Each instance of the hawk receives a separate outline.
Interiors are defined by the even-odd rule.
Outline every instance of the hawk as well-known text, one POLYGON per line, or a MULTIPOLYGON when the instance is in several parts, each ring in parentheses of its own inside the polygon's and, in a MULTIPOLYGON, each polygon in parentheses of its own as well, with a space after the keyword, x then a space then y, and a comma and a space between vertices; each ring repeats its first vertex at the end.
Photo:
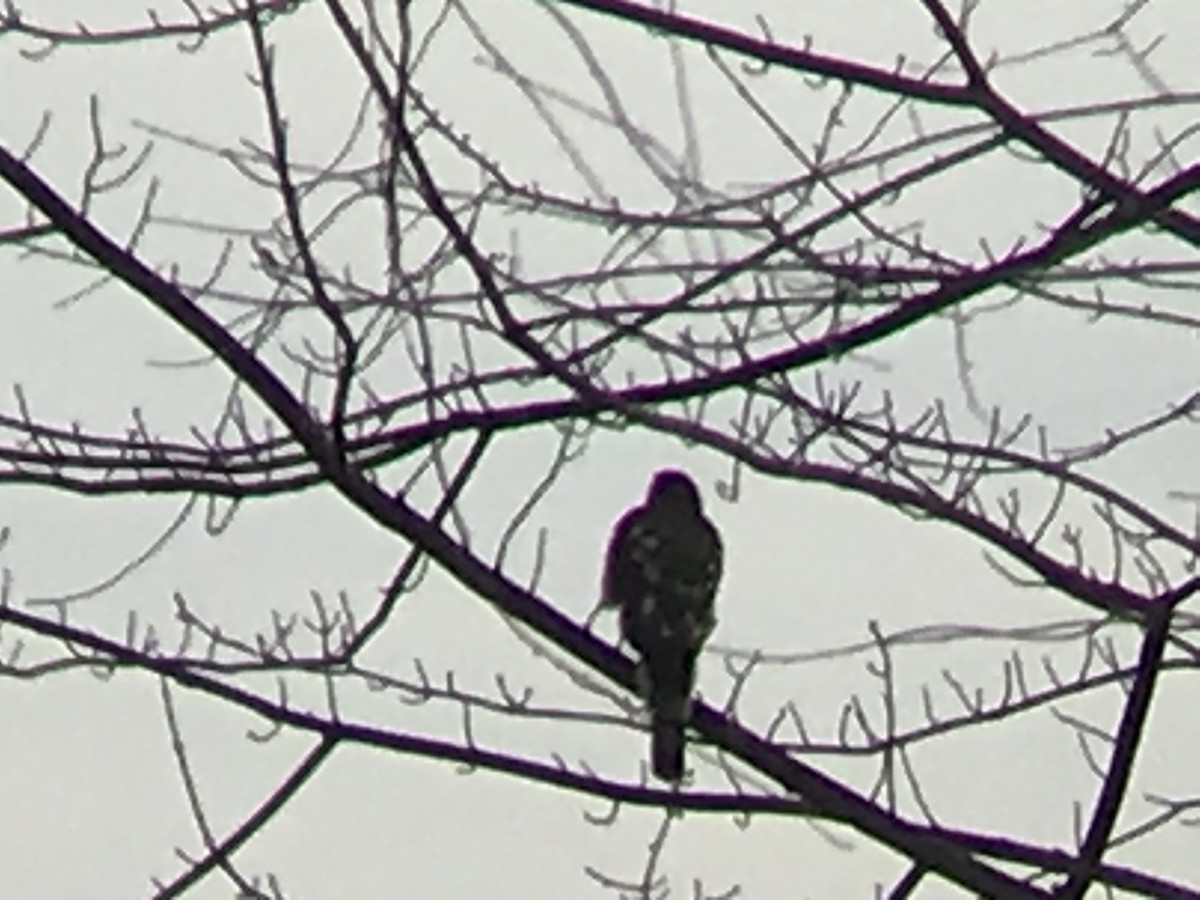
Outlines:
POLYGON ((684 773, 684 726, 689 716, 697 655, 715 626, 714 602, 723 567, 723 545, 717 529, 703 514, 699 492, 691 478, 680 470, 664 469, 653 475, 644 503, 627 511, 615 524, 609 543, 603 576, 601 606, 619 608, 621 632, 639 656, 638 680, 651 713, 651 766, 657 778, 678 783, 684 773))

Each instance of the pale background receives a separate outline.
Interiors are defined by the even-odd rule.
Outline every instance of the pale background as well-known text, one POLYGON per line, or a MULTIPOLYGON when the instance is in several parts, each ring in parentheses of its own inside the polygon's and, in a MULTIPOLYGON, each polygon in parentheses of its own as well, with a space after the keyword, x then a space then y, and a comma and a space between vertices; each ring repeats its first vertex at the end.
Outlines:
MULTIPOLYGON (((518 531, 504 569, 520 582, 532 573, 539 528, 549 536, 538 593, 580 620, 594 604, 602 549, 610 522, 641 495, 649 472, 667 463, 693 470, 726 537, 728 567, 713 650, 702 663, 700 692, 721 702, 730 688, 717 649, 796 655, 859 647, 789 667, 764 667, 738 708, 745 724, 764 729, 781 701, 794 699, 813 738, 834 742, 842 706, 853 695, 878 712, 869 620, 889 635, 926 625, 965 624, 998 629, 1093 617, 1061 596, 1005 584, 969 535, 910 519, 866 497, 743 473, 735 504, 717 496, 730 467, 713 453, 637 430, 599 430, 518 531)), ((236 858, 246 876, 274 874, 287 898, 615 896, 583 871, 637 883, 662 812, 628 808, 607 828, 585 821, 608 808, 584 797, 442 763, 343 747, 283 814, 236 858)), ((14 605, 75 594, 70 621, 122 638, 131 610, 173 644, 173 594, 229 633, 270 628, 271 612, 312 614, 312 591, 368 611, 406 548, 327 492, 247 502, 219 536, 206 533, 204 504, 197 504, 162 551, 119 579, 189 505, 186 497, 87 498, 7 484, 0 488, 0 523, 13 529, 2 556, 14 605)), ((125 672, 105 681, 79 669, 30 680, 0 679, 3 893, 30 898, 150 896, 151 880, 177 874, 176 848, 200 853, 154 678, 125 672)), ((153 175, 159 177, 158 215, 258 229, 277 213, 277 200, 210 157, 161 136, 170 133, 222 148, 266 139, 247 32, 230 28, 190 55, 166 39, 129 46, 63 45, 43 61, 21 55, 39 44, 15 33, 0 37, 0 141, 22 148, 47 110, 54 118, 32 164, 74 204, 90 144, 87 100, 94 92, 108 141, 139 147, 157 133, 152 160, 128 188, 98 200, 95 221, 124 242, 153 175)), ((35 417, 120 435, 137 407, 153 432, 185 442, 191 425, 209 428, 225 402, 227 378, 137 296, 113 287, 55 306, 95 277, 76 266, 0 252, 0 409, 15 415, 19 384, 35 417)), ((1046 426, 1051 447, 1081 446, 1161 412, 1193 391, 1200 375, 1194 327, 1168 327, 1026 305, 978 317, 967 334, 979 404, 1046 426)), ((1074 732, 1043 709, 914 750, 926 798, 943 824, 1071 846, 1074 802, 1087 814, 1097 789, 1074 732)), ((673 826, 661 864, 677 897, 740 887, 744 897, 867 897, 898 880, 906 865, 852 832, 762 817, 743 830, 729 816, 690 814, 673 826)), ((414 658, 437 681, 495 696, 498 673, 543 706, 621 714, 530 651, 490 608, 435 571, 411 595, 364 661, 399 678, 415 679, 414 658)), ((1149 94, 1148 81, 1102 37, 1066 46, 1115 19, 1121 3, 984 2, 970 34, 978 53, 1027 58, 998 70, 996 84, 1021 108, 1049 109, 1149 94)), ((427 97, 515 180, 585 197, 589 189, 510 83, 493 73, 453 12, 418 78, 427 97)), ((926 244, 968 263, 983 260, 980 239, 999 249, 1071 210, 1077 187, 1045 168, 988 160, 907 192, 892 210, 895 222, 922 221, 926 244)), ((687 3, 684 11, 757 33, 752 13, 765 15, 777 39, 889 68, 899 55, 928 62, 943 51, 919 2, 687 3)), ((266 796, 314 740, 287 732, 265 743, 246 738, 261 722, 178 690, 174 698, 210 828, 222 836, 266 796)), ((325 161, 340 145, 357 110, 362 84, 320 4, 309 4, 271 29, 295 158, 325 161)), ((985 431, 966 411, 949 321, 934 320, 823 373, 828 383, 862 378, 867 394, 890 390, 903 416, 943 396, 964 439, 985 431)), ((939 709, 955 709, 942 670, 996 699, 1002 661, 1019 646, 1030 682, 1045 684, 1041 653, 1070 673, 1083 655, 1078 640, 1027 644, 993 631, 976 641, 914 642, 894 654, 910 724, 921 720, 920 685, 929 684, 939 709)), ((749 115, 696 47, 682 51, 692 72, 704 180, 722 190, 785 177, 794 163, 749 115)), ((666 42, 580 10, 565 11, 589 39, 637 122, 678 153, 682 140, 666 42)), ((620 724, 505 719, 478 715, 474 736, 483 744, 638 779, 646 735, 620 724)), ((501 437, 464 505, 474 548, 485 559, 545 471, 558 436, 547 429, 501 437)), ((1198 491, 1196 430, 1183 424, 1096 465, 1093 472, 1185 530, 1194 508, 1171 491, 1198 491)), ((522 73, 599 102, 574 50, 537 3, 506 0, 466 6, 522 73)), ((1164 679, 1128 808, 1148 815, 1141 794, 1200 795, 1192 761, 1199 735, 1189 674, 1164 679)), ((1200 19, 1189 0, 1147 3, 1124 31, 1140 47, 1161 35, 1150 74, 1173 92, 1196 91, 1200 19)), ((578 124, 573 137, 623 207, 670 208, 661 189, 614 134, 578 124)), ((460 737, 461 712, 455 704, 412 706, 347 685, 340 714, 406 732, 460 737)), ((775 71, 758 86, 803 148, 811 146, 837 86, 812 91, 798 75, 775 71)), ((145 260, 202 280, 219 254, 222 239, 159 223, 140 245, 145 260)), ((1195 831, 1176 824, 1116 855, 1167 877, 1200 885, 1195 831)), ((593 258, 597 244, 564 224, 551 244, 522 229, 523 273, 572 269, 593 258)), ((367 221, 339 221, 320 246, 327 259, 377 278, 380 246, 367 221)), ((1152 153, 1156 127, 1172 137, 1196 117, 1193 103, 1135 117, 1134 136, 1152 153)), ((892 100, 859 88, 846 110, 847 143, 861 138, 892 100)), ((1064 123, 1060 132, 1100 159, 1114 123, 1111 116, 1064 123)), ((37 1, 23 5, 26 22, 68 30, 83 14, 79 3, 37 1)), ((1112 687, 1060 708, 1110 730, 1120 705, 1112 687)), ((1085 526, 1089 563, 1105 571, 1107 534, 1082 501, 1063 518, 1085 526)), ((89 29, 144 23, 144 4, 110 2, 85 14, 89 29)), ((236 245, 224 285, 265 292, 245 239, 236 245)), ((874 765, 812 754, 807 760, 867 790, 874 765)), ((1126 238, 1125 254, 1186 256, 1186 249, 1144 237, 1126 238)), ((928 131, 979 120, 965 111, 929 109, 921 124, 928 131)), ((291 702, 323 709, 323 684, 293 679, 291 702)), ((233 897, 236 888, 216 873, 188 896, 233 897)), ((16 225, 23 209, 2 190, 0 222, 16 225)), ((400 360, 388 391, 415 386, 400 360)), ((1197 295, 1188 285, 1170 298, 1189 313, 1197 295)), ((23 635, 0 629, 3 660, 23 635)), ((719 786, 711 760, 694 748, 695 763, 719 786)), ((1197 154, 1190 134, 1175 150, 1185 163, 1197 154)), ((946 887, 928 881, 920 897, 950 896, 946 887)), ((22 662, 56 649, 29 642, 22 662)), ((1125 631, 1112 631, 1126 655, 1136 646, 1125 631)), ((416 21, 426 24, 438 8, 417 4, 416 21)), ((163 19, 186 20, 186 11, 165 4, 163 19)), ((1044 549, 1067 553, 1055 528, 1044 549)), ((487 235, 499 250, 513 224, 487 235)), ((1136 285, 1111 298, 1140 303, 1136 285)), ((273 697, 271 680, 246 681, 273 697)))

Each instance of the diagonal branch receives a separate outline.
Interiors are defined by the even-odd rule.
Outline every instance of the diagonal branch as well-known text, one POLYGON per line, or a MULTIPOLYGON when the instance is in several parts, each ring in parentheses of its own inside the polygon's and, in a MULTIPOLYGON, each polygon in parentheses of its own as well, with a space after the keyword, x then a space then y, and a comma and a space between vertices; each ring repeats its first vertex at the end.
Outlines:
POLYGON ((1170 628, 1171 618, 1171 604, 1159 603, 1149 615, 1135 676, 1116 736, 1107 772, 1080 854, 1081 863, 1055 895, 1064 900, 1080 900, 1086 893, 1104 853, 1116 822, 1134 766, 1134 761, 1151 704, 1170 628))

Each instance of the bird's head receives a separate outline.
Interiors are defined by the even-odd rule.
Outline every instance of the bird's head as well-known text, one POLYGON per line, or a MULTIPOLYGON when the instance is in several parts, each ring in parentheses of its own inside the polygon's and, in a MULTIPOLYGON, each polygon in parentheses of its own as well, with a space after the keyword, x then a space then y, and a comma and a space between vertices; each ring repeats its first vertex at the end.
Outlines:
POLYGON ((701 511, 701 498, 697 487, 689 475, 677 469, 661 469, 653 476, 647 495, 648 504, 658 506, 666 506, 699 515, 701 511))

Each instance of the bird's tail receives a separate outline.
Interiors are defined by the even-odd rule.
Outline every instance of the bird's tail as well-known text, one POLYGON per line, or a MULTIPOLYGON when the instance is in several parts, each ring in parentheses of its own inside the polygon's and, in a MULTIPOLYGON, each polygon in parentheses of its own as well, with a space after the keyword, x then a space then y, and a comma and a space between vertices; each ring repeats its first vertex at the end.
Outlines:
POLYGON ((682 780, 684 768, 684 728, 681 720, 677 717, 664 715, 656 711, 652 719, 651 750, 651 764, 655 775, 660 779, 671 782, 678 782, 682 780))
POLYGON ((673 782, 681 781, 684 773, 685 739, 685 726, 689 713, 692 678, 692 668, 686 655, 682 658, 673 658, 670 666, 660 665, 648 673, 650 683, 648 700, 651 712, 651 766, 657 778, 673 782))

